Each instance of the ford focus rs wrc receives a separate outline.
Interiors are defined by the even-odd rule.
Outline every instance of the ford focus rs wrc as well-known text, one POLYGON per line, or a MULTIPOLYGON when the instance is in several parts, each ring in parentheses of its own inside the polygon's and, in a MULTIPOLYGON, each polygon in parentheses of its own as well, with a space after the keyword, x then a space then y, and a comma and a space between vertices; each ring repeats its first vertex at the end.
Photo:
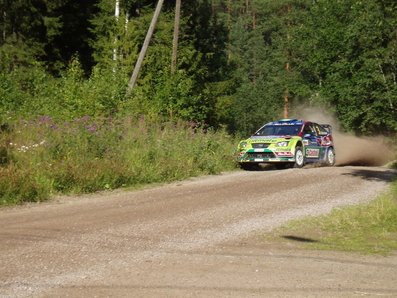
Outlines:
POLYGON ((327 124, 318 124, 313 122, 294 119, 284 119, 268 123, 261 127, 254 135, 238 144, 238 154, 237 161, 243 169, 250 169, 255 168, 262 163, 271 163, 280 168, 294 165, 293 166, 300 168, 307 163, 317 162, 330 166, 335 165, 335 152, 331 126, 327 124))

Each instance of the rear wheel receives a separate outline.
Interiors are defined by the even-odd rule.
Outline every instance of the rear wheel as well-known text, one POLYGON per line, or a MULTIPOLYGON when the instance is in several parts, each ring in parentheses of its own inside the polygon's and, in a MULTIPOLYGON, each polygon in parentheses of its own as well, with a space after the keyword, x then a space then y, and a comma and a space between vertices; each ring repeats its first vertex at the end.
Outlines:
POLYGON ((328 166, 333 166, 335 163, 335 153, 333 148, 331 147, 327 150, 325 160, 325 164, 328 166))
POLYGON ((302 168, 305 162, 304 155, 302 148, 298 146, 298 147, 295 148, 295 162, 294 166, 297 168, 302 168))

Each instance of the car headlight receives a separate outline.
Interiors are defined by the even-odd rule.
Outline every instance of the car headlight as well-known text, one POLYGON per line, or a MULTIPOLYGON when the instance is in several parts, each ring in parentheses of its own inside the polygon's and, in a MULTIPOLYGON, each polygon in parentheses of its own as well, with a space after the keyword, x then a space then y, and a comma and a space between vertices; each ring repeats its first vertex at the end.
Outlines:
POLYGON ((239 146, 241 149, 245 149, 247 146, 247 142, 241 142, 239 146))
POLYGON ((287 147, 289 143, 288 141, 281 141, 283 142, 278 142, 277 145, 279 147, 287 147))

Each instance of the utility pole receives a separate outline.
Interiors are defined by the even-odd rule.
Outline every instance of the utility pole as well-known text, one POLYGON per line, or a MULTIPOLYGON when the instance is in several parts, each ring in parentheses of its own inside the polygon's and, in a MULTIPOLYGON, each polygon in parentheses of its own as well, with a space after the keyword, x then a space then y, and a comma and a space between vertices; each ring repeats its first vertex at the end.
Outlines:
POLYGON ((178 46, 179 32, 180 16, 181 4, 181 0, 176 0, 175 15, 174 27, 173 42, 172 60, 171 67, 171 73, 174 74, 176 70, 177 60, 177 52, 178 46))
POLYGON ((164 0, 159 0, 156 7, 153 17, 146 36, 141 50, 137 61, 132 75, 129 82, 126 93, 127 97, 130 94, 137 80, 140 69, 146 53, 149 44, 158 18, 163 4, 164 0))

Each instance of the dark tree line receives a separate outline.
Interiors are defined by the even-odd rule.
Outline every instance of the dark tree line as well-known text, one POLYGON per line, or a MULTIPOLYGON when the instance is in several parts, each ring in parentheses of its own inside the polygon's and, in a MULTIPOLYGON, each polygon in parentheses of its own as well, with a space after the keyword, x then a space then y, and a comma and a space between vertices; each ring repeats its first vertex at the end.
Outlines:
POLYGON ((361 133, 397 133, 397 3, 393 0, 216 0, 183 1, 176 72, 171 75, 172 46, 175 0, 166 0, 139 77, 138 83, 131 95, 126 97, 126 86, 141 47, 157 1, 129 0, 92 0, 82 1, 60 0, 0 0, 0 76, 0 112, 8 117, 50 113, 59 118, 70 118, 87 114, 98 116, 120 114, 190 120, 215 127, 226 125, 231 131, 249 133, 266 121, 282 117, 287 112, 292 118, 299 105, 322 105, 336 114, 345 129, 361 133), (120 13, 115 17, 116 1, 120 13))

